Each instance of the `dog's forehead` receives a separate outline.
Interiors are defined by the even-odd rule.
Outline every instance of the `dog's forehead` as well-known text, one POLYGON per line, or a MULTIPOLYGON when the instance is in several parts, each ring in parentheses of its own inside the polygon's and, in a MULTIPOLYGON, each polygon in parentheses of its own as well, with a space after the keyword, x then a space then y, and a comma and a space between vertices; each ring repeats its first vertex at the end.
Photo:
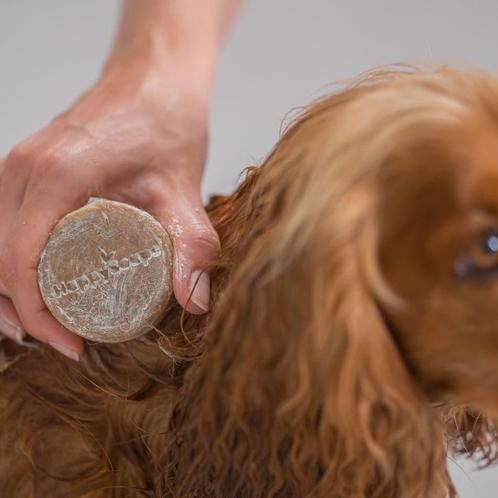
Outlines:
POLYGON ((486 211, 498 214, 498 126, 487 125, 487 127, 477 130, 473 133, 473 140, 469 141, 467 151, 461 165, 460 185, 460 189, 464 203, 486 211))

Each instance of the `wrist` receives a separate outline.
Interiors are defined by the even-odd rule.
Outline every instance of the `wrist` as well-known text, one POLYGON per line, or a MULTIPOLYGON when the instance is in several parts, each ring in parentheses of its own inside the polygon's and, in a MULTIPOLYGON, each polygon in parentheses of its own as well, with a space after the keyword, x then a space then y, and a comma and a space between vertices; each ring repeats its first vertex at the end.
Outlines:
POLYGON ((100 81, 104 83, 109 82, 116 88, 126 88, 159 96, 165 93, 171 94, 173 90, 189 95, 196 100, 207 103, 210 97, 212 87, 216 56, 216 47, 207 43, 202 46, 193 46, 186 44, 173 44, 167 43, 163 36, 156 36, 151 30, 145 37, 138 38, 124 45, 120 44, 111 54, 103 68, 100 81))

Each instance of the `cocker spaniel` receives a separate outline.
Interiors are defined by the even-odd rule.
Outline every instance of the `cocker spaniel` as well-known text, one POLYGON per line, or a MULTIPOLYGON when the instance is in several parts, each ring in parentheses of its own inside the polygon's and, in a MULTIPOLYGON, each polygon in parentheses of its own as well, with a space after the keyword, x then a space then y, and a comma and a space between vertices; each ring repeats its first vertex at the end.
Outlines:
POLYGON ((89 345, 83 361, 78 365, 47 349, 26 349, 6 339, 0 344, 4 367, 0 380, 0 496, 7 498, 195 497, 226 498, 442 498, 456 495, 445 465, 448 454, 466 453, 486 465, 496 460, 498 401, 498 78, 489 74, 443 68, 435 70, 378 70, 363 76, 344 89, 314 103, 289 127, 262 166, 248 169, 246 178, 232 195, 213 197, 207 209, 222 242, 222 256, 212 271, 212 311, 204 317, 190 316, 173 304, 158 330, 129 343, 89 345))

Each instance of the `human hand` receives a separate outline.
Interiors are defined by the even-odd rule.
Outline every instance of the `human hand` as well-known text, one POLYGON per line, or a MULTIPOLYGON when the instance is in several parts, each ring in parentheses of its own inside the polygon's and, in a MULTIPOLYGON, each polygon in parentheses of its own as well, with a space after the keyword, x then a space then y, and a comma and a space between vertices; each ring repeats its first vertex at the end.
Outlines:
POLYGON ((59 324, 45 307, 37 285, 37 266, 40 253, 54 224, 67 213, 84 205, 91 196, 107 198, 132 204, 149 212, 164 225, 172 237, 174 248, 173 290, 179 303, 192 313, 207 312, 209 304, 209 276, 204 270, 216 258, 219 248, 218 238, 203 208, 199 191, 206 151, 208 96, 190 73, 170 61, 170 67, 181 68, 174 71, 144 69, 140 64, 111 69, 68 110, 56 118, 46 127, 14 147, 0 166, 0 296, 0 331, 17 340, 28 334, 42 342, 48 343, 67 356, 78 360, 83 350, 82 340, 59 324), (195 288, 189 299, 194 282, 195 288))

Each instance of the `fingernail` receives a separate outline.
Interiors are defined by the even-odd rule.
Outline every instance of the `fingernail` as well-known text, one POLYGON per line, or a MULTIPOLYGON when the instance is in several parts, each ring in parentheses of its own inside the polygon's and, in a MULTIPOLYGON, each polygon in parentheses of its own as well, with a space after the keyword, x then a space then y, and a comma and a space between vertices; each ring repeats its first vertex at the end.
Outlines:
POLYGON ((210 290, 210 280, 209 276, 205 271, 196 270, 191 273, 189 289, 191 293, 191 297, 190 298, 193 303, 203 310, 207 312, 209 310, 210 290))
POLYGON ((75 361, 80 361, 80 356, 76 351, 71 349, 66 346, 53 342, 49 342, 49 345, 62 354, 67 357, 75 361))
POLYGON ((12 339, 16 340, 18 342, 22 342, 26 334, 24 330, 20 327, 7 319, 3 316, 0 315, 0 331, 2 331, 12 339))

